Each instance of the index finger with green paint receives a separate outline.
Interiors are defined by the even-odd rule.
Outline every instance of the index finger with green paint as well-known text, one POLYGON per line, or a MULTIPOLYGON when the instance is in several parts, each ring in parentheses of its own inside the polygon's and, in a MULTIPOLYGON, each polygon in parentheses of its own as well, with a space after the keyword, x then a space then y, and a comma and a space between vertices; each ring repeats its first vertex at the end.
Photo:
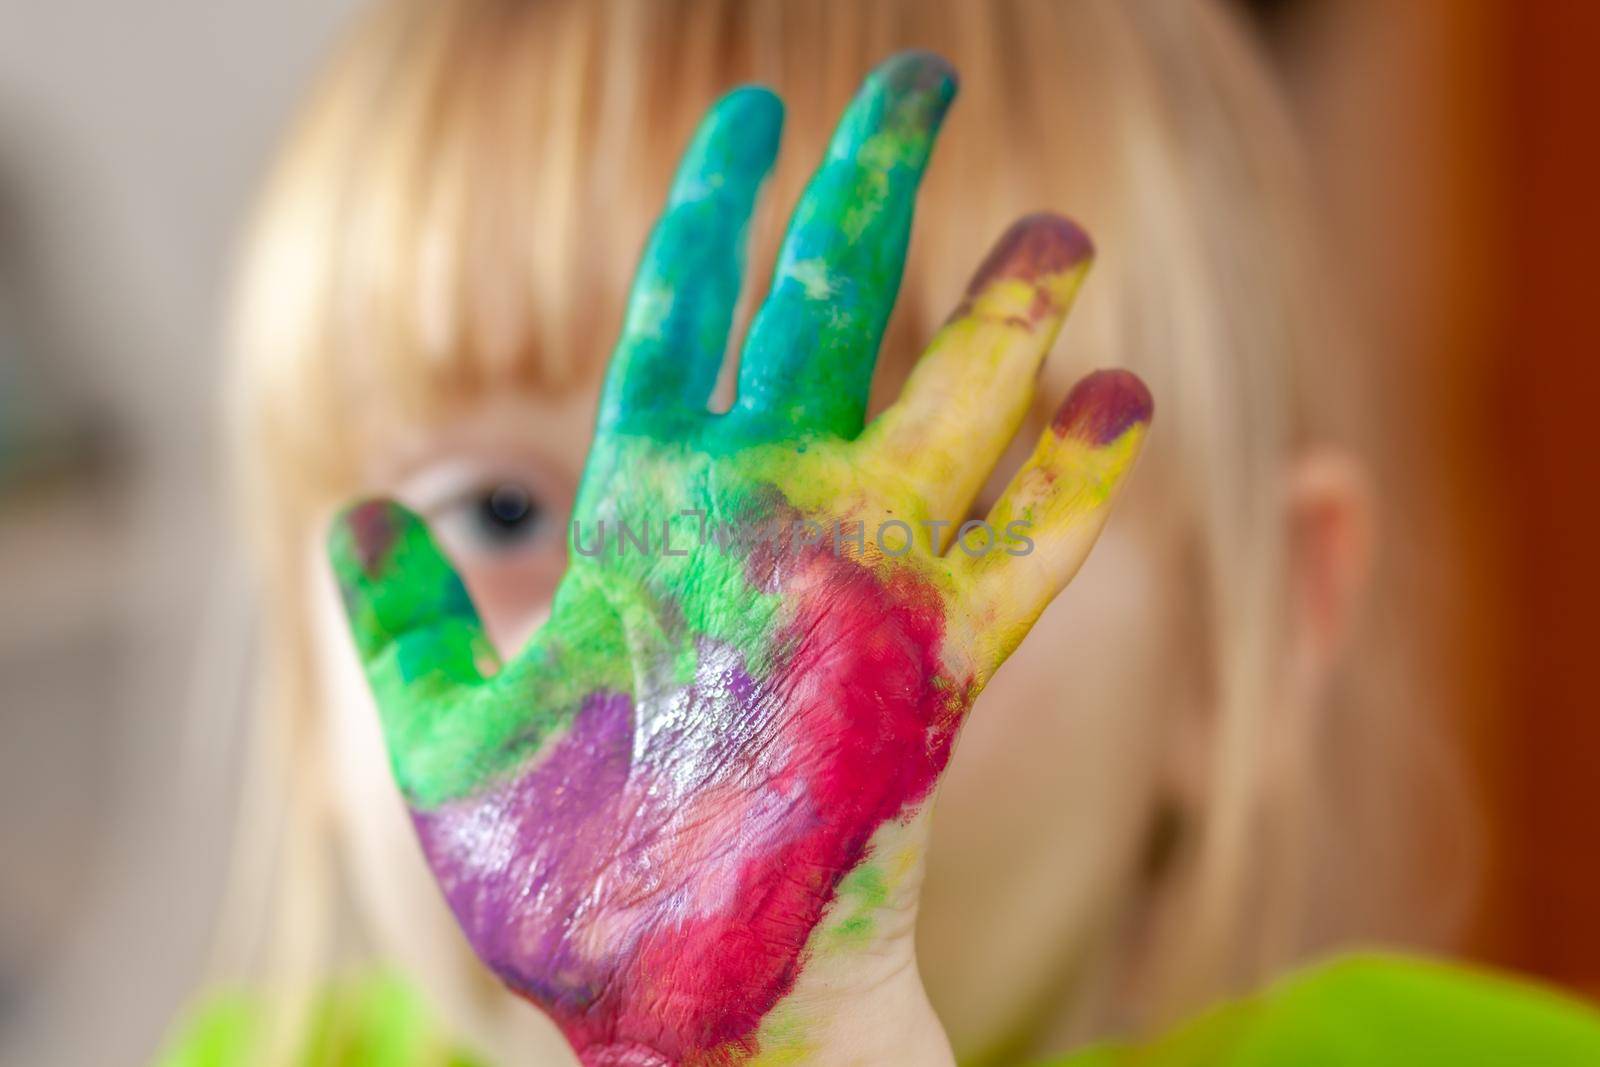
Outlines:
POLYGON ((799 201, 779 255, 769 296, 755 319, 744 349, 739 382, 738 414, 779 431, 855 436, 862 427, 876 354, 900 285, 916 195, 940 125, 958 87, 949 62, 928 52, 906 52, 890 58, 869 75, 839 123, 824 160, 799 201))

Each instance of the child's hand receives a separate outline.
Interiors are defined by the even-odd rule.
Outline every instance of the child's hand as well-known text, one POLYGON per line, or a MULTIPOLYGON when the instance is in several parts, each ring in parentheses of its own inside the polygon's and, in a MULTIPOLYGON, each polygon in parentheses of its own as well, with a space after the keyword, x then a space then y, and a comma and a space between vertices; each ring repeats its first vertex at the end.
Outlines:
POLYGON ((551 1013, 588 1064, 740 1063, 762 1052, 844 1063, 842 1018, 894 1000, 878 993, 915 981, 911 937, 931 797, 972 700, 1085 557, 1146 431, 1150 397, 1131 374, 1103 371, 1081 381, 989 517, 953 544, 972 499, 1028 410, 1034 380, 1092 251, 1081 231, 1053 215, 1023 219, 1000 241, 890 411, 861 428, 874 356, 898 286, 916 187, 955 85, 945 62, 910 53, 880 66, 851 105, 794 218, 770 293, 745 343, 736 406, 724 415, 706 411, 738 294, 745 222, 776 149, 782 109, 767 91, 740 89, 715 106, 691 145, 643 261, 610 373, 570 538, 572 558, 543 631, 502 666, 460 582, 418 519, 391 502, 358 504, 337 522, 330 548, 399 780, 432 868, 474 948, 507 984, 551 1013))

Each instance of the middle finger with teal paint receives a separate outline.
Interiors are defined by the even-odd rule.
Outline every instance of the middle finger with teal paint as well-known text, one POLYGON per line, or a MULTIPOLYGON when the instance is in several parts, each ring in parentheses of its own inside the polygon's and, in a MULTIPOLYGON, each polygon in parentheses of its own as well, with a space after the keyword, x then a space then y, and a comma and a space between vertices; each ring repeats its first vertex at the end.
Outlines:
POLYGON ((742 279, 747 224, 760 187, 775 160, 783 116, 782 104, 769 90, 747 86, 729 93, 706 115, 681 161, 665 210, 645 247, 631 292, 623 329, 609 369, 598 421, 603 430, 629 419, 652 415, 670 420, 703 416, 721 366, 742 279))
POLYGON ((867 79, 839 123, 826 156, 798 204, 778 258, 770 293, 751 327, 741 361, 737 413, 775 430, 854 437, 862 427, 876 353, 900 284, 916 194, 940 124, 956 92, 955 74, 947 62, 932 54, 909 51, 881 64, 867 79))

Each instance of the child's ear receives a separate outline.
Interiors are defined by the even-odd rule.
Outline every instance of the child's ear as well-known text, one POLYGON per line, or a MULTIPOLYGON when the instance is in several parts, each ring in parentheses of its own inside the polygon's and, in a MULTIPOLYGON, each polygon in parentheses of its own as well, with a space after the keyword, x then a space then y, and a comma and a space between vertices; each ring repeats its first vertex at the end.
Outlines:
POLYGON ((1303 697, 1315 699, 1341 654, 1367 588, 1374 545, 1375 498, 1365 469, 1351 456, 1339 450, 1323 448, 1300 457, 1290 469, 1286 505, 1289 530, 1290 604, 1289 684, 1303 697))

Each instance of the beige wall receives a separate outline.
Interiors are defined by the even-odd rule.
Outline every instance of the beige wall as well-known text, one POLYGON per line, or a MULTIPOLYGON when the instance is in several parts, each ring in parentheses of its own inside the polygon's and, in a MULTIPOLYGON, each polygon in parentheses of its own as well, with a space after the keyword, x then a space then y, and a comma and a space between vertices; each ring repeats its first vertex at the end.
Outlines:
POLYGON ((249 639, 218 505, 214 411, 220 300, 234 227, 295 95, 353 4, 350 0, 157 0, 153 3, 3 0, 0 4, 0 351, 4 413, 47 412, 53 460, 0 495, 0 1062, 115 1065, 146 1063, 164 1024, 199 972, 228 813, 216 804, 233 766, 240 656, 249 639))

